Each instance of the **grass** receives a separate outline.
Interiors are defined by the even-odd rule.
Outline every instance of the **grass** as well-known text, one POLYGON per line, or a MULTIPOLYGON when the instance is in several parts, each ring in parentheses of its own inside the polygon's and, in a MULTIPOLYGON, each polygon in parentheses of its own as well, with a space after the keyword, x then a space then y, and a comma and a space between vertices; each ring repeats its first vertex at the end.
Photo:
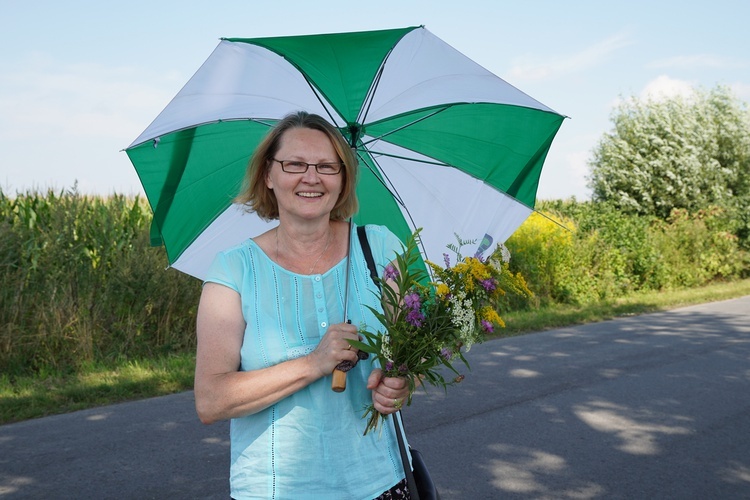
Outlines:
MULTIPOLYGON (((169 394, 192 389, 194 370, 194 353, 183 353, 155 359, 113 361, 107 364, 90 364, 75 373, 43 373, 33 377, 19 377, 11 380, 6 376, 0 376, 0 424, 4 424, 120 402, 169 394)), ((716 284, 698 288, 637 294, 609 302, 604 302, 583 306, 555 305, 542 309, 510 313, 504 316, 508 327, 502 331, 502 336, 511 336, 549 329, 594 322, 625 316, 668 310, 674 308, 750 295, 750 279, 716 284)))
POLYGON ((35 377, 18 377, 11 381, 6 375, 0 377, 0 420, 2 424, 105 405, 119 402, 146 398, 179 392, 192 389, 195 357, 193 353, 168 356, 156 359, 117 361, 107 364, 90 364, 75 373, 42 373, 35 377))
POLYGON ((667 310, 691 305, 723 300, 750 295, 750 279, 728 282, 719 282, 700 287, 667 291, 658 291, 635 294, 610 301, 599 302, 582 306, 555 304, 541 309, 508 313, 503 316, 507 326, 500 332, 501 336, 512 336, 530 332, 607 320, 613 318, 667 310))

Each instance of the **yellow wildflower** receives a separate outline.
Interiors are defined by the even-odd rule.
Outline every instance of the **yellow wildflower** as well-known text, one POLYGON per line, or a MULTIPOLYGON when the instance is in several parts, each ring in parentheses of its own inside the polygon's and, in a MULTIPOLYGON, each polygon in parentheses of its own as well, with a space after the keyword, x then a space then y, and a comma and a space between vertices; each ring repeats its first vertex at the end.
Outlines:
POLYGON ((497 325, 501 327, 506 327, 504 322, 495 309, 490 306, 484 306, 480 311, 480 319, 483 319, 497 325))

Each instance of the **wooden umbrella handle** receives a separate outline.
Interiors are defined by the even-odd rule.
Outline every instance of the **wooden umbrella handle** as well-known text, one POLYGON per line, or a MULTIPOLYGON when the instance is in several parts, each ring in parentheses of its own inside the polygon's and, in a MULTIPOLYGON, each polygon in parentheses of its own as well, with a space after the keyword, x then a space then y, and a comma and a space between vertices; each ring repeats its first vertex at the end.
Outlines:
POLYGON ((333 374, 332 385, 332 390, 335 392, 343 392, 346 388, 346 380, 347 372, 354 367, 355 363, 348 361, 343 361, 338 364, 334 370, 333 374))
MULTIPOLYGON (((343 392, 346 388, 346 378, 347 372, 357 364, 347 360, 348 361, 343 361, 334 369, 332 381, 332 390, 335 392, 343 392)), ((365 360, 369 358, 369 354, 361 350, 357 352, 358 360, 365 360)))
POLYGON ((332 390, 335 392, 341 392, 345 391, 346 387, 346 375, 347 377, 346 371, 339 370, 337 366, 333 373, 332 386, 332 390))

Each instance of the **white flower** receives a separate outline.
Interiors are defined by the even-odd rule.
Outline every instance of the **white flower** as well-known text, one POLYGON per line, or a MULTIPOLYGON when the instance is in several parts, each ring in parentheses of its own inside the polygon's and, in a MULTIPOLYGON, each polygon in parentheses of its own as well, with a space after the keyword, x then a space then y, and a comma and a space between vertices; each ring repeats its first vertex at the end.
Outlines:
POLYGON ((465 291, 460 291, 455 295, 450 297, 451 311, 452 314, 451 321, 455 327, 459 330, 459 335, 468 353, 472 343, 475 330, 475 315, 473 309, 471 300, 467 299, 465 291))
POLYGON ((386 333, 383 337, 382 342, 381 353, 387 360, 392 361, 392 353, 390 343, 390 336, 386 333))

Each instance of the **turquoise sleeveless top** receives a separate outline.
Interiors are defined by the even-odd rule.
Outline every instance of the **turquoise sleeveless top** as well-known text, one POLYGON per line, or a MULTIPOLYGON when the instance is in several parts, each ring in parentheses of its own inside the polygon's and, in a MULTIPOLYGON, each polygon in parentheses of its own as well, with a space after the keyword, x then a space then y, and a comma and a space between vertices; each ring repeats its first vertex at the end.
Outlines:
MULTIPOLYGON (((245 417, 232 419, 230 426, 231 448, 230 491, 233 498, 292 499, 373 499, 405 477, 393 426, 390 419, 378 430, 363 436, 366 423, 362 417, 364 408, 371 403, 371 391, 366 389, 366 380, 374 367, 370 359, 358 363, 347 375, 347 389, 338 394, 331 390, 331 376, 322 378, 262 411, 245 417)), ((330 325, 344 321, 345 258, 325 274, 301 275, 288 271, 275 263, 251 239, 216 256, 205 281, 226 285, 240 294, 246 326, 241 353, 241 370, 247 371, 271 366, 312 352, 330 325)), ((349 317, 354 325, 367 324, 373 332, 383 328, 366 306, 382 310, 378 290, 372 281, 354 228, 350 247, 352 251, 348 304, 349 317)), ((379 273, 403 250, 401 242, 384 226, 366 226, 368 238, 379 273)))

